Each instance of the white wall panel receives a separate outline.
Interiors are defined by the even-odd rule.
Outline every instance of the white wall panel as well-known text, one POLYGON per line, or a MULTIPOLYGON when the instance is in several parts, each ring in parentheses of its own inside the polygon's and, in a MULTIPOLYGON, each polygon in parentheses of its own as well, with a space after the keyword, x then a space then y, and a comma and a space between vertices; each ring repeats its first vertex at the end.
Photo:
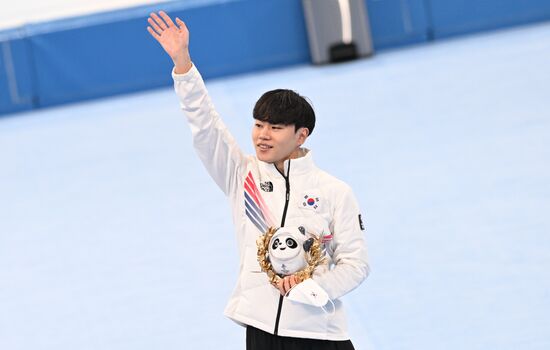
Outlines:
POLYGON ((88 0, 19 0, 15 1, 1 0, 0 23, 0 29, 6 29, 32 22, 36 22, 81 15, 130 7, 165 2, 160 0, 95 0, 92 2, 88 0))

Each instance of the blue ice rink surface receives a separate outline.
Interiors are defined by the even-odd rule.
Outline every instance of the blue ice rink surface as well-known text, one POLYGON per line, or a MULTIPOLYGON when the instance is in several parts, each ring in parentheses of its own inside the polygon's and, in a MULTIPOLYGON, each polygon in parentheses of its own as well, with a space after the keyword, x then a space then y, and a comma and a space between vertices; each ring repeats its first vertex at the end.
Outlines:
MULTIPOLYGON (((263 91, 283 86, 295 89, 313 100, 319 124, 307 144, 319 166, 351 184, 365 214, 372 273, 364 284, 346 296, 351 335, 357 349, 486 350, 550 350, 550 23, 378 53, 371 59, 323 67, 302 66, 206 82, 214 102, 243 149, 250 152, 251 107, 263 91)), ((191 146, 190 133, 171 88, 0 118, 0 350, 57 350, 244 349, 244 331, 221 314, 236 281, 238 260, 228 203, 202 167, 191 146)))

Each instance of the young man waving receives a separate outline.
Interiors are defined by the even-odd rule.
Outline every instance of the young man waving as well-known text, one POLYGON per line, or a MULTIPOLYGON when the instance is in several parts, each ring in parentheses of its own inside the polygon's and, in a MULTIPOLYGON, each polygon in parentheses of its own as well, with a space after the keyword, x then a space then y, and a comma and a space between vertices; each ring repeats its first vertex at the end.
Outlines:
MULTIPOLYGON (((354 349, 349 339, 343 306, 339 298, 355 288, 365 279, 369 271, 361 215, 355 198, 349 186, 315 166, 311 152, 303 146, 315 127, 315 114, 308 101, 292 90, 281 89, 269 91, 261 96, 253 110, 252 140, 256 154, 252 156, 243 153, 214 108, 200 74, 192 62, 189 51, 189 32, 184 22, 177 17, 175 22, 163 11, 150 15, 148 31, 161 45, 174 62, 173 77, 176 92, 191 128, 195 148, 205 167, 232 204, 232 214, 240 250, 240 269, 238 282, 225 310, 225 315, 247 328, 247 350, 292 349, 354 349), (321 242, 324 259, 316 266, 311 277, 304 280, 295 273, 278 272, 276 281, 261 272, 257 242, 272 227, 285 234, 270 242, 270 247, 286 257, 292 249, 310 249, 309 245, 301 242, 301 235, 314 238, 321 242)), ((282 263, 283 272, 288 267, 282 263)))

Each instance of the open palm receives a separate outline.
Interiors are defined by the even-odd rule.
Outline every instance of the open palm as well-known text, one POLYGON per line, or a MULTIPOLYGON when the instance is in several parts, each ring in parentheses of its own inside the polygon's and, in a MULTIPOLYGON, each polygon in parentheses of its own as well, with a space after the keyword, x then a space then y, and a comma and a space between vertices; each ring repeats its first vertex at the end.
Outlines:
POLYGON ((148 19, 150 26, 146 27, 149 32, 161 45, 167 53, 175 62, 188 56, 189 32, 184 22, 180 19, 176 18, 177 26, 168 15, 164 12, 160 10, 159 15, 152 13, 148 19))

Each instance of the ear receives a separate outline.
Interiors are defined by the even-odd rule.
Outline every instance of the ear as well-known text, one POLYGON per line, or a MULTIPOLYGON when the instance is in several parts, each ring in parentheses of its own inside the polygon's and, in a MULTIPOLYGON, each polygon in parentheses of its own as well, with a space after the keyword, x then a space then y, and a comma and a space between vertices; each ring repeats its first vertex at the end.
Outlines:
POLYGON ((309 252, 310 249, 314 242, 314 239, 312 238, 310 238, 303 243, 303 247, 305 252, 309 252))
POLYGON ((301 127, 303 128, 298 129, 297 133, 299 134, 298 137, 299 144, 302 145, 306 140, 309 135, 309 129, 305 127, 301 127))

